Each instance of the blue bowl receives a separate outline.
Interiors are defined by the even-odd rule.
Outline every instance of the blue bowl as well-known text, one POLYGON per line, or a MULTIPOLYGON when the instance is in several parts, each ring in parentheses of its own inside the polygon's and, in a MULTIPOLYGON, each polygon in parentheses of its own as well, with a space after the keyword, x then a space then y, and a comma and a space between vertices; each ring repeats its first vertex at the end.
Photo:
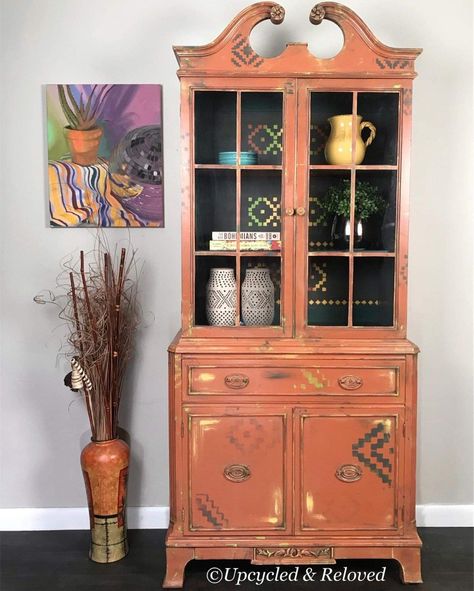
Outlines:
MULTIPOLYGON (((237 152, 219 152, 218 157, 218 163, 220 164, 235 165, 237 161, 237 152)), ((240 159, 240 163, 243 165, 248 165, 257 164, 257 154, 253 152, 241 152, 240 159)))

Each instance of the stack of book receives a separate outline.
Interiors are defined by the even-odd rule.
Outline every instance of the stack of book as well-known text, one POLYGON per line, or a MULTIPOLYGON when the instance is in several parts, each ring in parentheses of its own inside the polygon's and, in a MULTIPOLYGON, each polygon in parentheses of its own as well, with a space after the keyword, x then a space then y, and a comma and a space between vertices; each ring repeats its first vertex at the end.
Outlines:
MULTIPOLYGON (((242 231, 240 234, 240 251, 277 251, 281 250, 280 232, 246 232, 242 231)), ((212 232, 212 239, 209 244, 209 250, 214 251, 236 251, 236 242, 237 236, 236 232, 230 232, 220 231, 218 232, 212 232)))

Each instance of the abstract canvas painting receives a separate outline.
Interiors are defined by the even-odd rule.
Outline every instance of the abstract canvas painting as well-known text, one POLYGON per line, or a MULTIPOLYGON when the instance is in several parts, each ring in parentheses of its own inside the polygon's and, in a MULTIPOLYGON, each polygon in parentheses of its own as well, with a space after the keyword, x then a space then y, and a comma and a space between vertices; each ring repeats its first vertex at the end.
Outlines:
POLYGON ((162 119, 162 85, 139 84, 91 85, 62 84, 46 86, 48 154, 48 171, 50 227, 164 227, 162 119))

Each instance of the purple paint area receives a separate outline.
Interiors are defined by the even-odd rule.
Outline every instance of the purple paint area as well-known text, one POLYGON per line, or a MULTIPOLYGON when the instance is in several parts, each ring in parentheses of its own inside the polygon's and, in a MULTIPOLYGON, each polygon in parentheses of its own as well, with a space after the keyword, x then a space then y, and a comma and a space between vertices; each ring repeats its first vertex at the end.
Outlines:
MULTIPOLYGON (((104 134, 100 148, 100 155, 108 160, 111 152, 121 139, 130 131, 135 128, 147 125, 161 125, 161 85, 147 84, 119 84, 112 85, 106 96, 104 104, 99 117, 100 124, 104 130, 104 134)), ((86 97, 92 92, 93 85, 78 85, 73 88, 73 93, 78 101, 81 93, 86 97)), ((106 85, 97 85, 96 94, 106 85)))
POLYGON ((121 203, 125 209, 138 216, 145 221, 150 222, 158 222, 160 226, 163 226, 163 185, 153 185, 145 184, 142 192, 138 197, 131 199, 122 199, 121 203))

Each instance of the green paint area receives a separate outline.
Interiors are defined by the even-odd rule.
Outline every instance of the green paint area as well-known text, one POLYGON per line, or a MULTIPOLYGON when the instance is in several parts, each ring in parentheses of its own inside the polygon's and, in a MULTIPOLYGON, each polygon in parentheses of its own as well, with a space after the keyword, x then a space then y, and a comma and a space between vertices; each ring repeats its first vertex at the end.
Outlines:
POLYGON ((48 160, 60 160, 69 154, 69 148, 64 133, 64 121, 58 117, 51 107, 48 105, 47 133, 48 137, 48 160))
POLYGON ((302 370, 303 375, 308 383, 313 386, 317 389, 322 389, 325 385, 325 383, 323 382, 309 370, 302 370))

